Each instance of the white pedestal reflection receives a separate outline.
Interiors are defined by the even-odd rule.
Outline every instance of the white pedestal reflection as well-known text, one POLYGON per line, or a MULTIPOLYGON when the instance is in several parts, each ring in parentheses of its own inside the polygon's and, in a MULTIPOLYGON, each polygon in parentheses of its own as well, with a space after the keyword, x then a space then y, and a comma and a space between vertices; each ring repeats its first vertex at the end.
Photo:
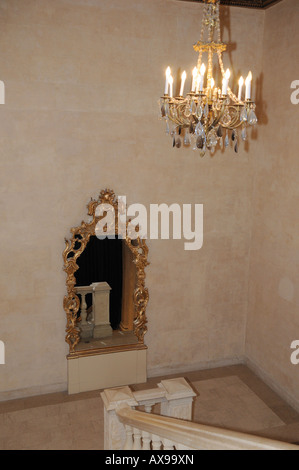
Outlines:
POLYGON ((107 282, 96 282, 91 284, 92 289, 93 301, 93 312, 94 326, 93 337, 96 339, 111 336, 113 331, 109 321, 110 303, 110 294, 111 288, 107 282))

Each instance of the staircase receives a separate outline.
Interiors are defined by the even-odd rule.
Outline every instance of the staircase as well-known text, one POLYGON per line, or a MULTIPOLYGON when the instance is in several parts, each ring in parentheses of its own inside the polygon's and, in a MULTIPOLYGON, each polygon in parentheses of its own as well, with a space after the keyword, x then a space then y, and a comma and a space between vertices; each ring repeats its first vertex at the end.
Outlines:
POLYGON ((134 392, 128 386, 104 390, 101 394, 104 404, 105 450, 150 450, 154 451, 165 450, 176 451, 185 450, 299 450, 299 446, 252 435, 200 424, 191 421, 193 400, 196 394, 184 378, 177 378, 161 381, 156 388, 134 392), (156 409, 160 409, 157 415, 156 409))

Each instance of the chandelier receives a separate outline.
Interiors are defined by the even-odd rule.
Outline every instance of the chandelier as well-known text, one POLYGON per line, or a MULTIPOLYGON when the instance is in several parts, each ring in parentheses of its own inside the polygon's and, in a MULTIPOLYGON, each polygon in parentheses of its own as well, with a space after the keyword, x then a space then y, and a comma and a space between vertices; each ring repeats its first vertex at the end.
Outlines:
POLYGON ((226 49, 226 45, 221 40, 219 10, 220 0, 205 0, 200 39, 192 48, 199 53, 197 65, 193 70, 192 74, 191 91, 184 96, 184 89, 187 76, 185 70, 181 76, 179 96, 173 97, 173 79, 170 68, 167 68, 164 95, 159 101, 160 116, 166 123, 166 133, 171 136, 173 147, 179 148, 183 145, 198 150, 202 158, 208 150, 213 156, 217 146, 223 149, 229 147, 231 140, 235 152, 238 152, 240 137, 244 142, 247 138, 247 127, 255 125, 257 121, 255 110, 255 104, 251 99, 252 74, 249 72, 245 81, 241 76, 239 80, 238 94, 236 96, 229 86, 230 74, 230 69, 225 70, 223 65, 222 54, 226 49), (213 77, 214 54, 218 59, 218 74, 222 82, 219 89, 213 77), (204 54, 207 54, 207 67, 203 60, 204 54))

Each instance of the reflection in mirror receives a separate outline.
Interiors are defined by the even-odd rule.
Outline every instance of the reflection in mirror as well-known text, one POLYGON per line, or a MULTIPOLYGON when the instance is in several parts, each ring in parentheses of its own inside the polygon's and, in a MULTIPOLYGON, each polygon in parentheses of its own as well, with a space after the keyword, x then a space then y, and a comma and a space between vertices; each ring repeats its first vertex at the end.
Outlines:
POLYGON ((94 235, 89 238, 85 249, 77 260, 78 269, 75 274, 76 280, 76 291, 80 301, 77 317, 81 319, 79 324, 80 332, 80 342, 77 349, 100 346, 108 346, 112 344, 137 343, 137 338, 133 331, 134 307, 134 290, 136 274, 136 270, 132 254, 125 241, 120 238, 110 239, 99 239, 94 235))
POLYGON ((70 240, 65 239, 66 246, 63 253, 64 265, 64 270, 67 274, 67 294, 64 298, 64 309, 67 315, 66 340, 70 349, 69 356, 90 353, 100 354, 102 349, 120 347, 140 349, 144 347, 144 336, 147 330, 146 308, 148 300, 148 291, 145 285, 145 268, 148 264, 147 258, 148 250, 145 240, 138 238, 131 240, 126 233, 124 239, 118 236, 118 200, 113 191, 106 189, 101 192, 97 200, 91 199, 88 205, 88 214, 92 220, 87 223, 83 221, 80 226, 71 229, 72 236, 70 240), (115 224, 114 229, 115 237, 97 238, 96 233, 96 224, 107 215, 98 216, 97 207, 103 203, 113 215, 111 219, 115 224))
MULTIPOLYGON (((112 329, 118 329, 121 319, 122 285, 123 270, 122 255, 123 242, 122 239, 99 239, 95 236, 91 236, 87 244, 85 249, 78 259, 77 263, 79 267, 75 274, 76 280, 76 287, 81 286, 90 286, 94 283, 107 283, 111 290, 110 294, 109 311, 109 318, 112 329)), ((89 313, 92 307, 92 293, 86 295, 86 300, 89 313)))

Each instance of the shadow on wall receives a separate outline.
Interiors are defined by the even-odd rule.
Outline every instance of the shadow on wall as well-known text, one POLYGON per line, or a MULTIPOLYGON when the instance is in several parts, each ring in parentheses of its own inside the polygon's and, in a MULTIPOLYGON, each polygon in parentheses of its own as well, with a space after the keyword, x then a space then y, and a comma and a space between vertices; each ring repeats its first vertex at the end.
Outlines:
POLYGON ((257 105, 258 113, 259 124, 261 125, 265 125, 268 123, 268 119, 266 111, 267 107, 266 103, 263 99, 263 93, 264 75, 262 72, 259 77, 257 77, 255 85, 256 87, 256 96, 255 100, 257 105))
MULTIPOLYGON (((227 41, 228 47, 225 53, 229 56, 229 66, 232 71, 233 78, 234 84, 242 74, 241 70, 235 71, 232 59, 232 51, 236 50, 236 43, 231 41, 231 27, 230 8, 232 7, 222 5, 220 8, 220 25, 221 39, 226 35, 228 37, 227 41)), ((258 125, 265 125, 268 123, 268 119, 266 111, 267 105, 263 98, 263 94, 264 74, 262 73, 255 79, 255 102, 257 107, 258 113, 258 125)), ((250 140, 258 140, 258 126, 254 126, 251 130, 250 140)), ((244 143, 244 149, 247 153, 250 145, 248 139, 244 143)))
POLYGON ((236 50, 237 44, 236 46, 236 42, 232 42, 231 37, 231 30, 230 11, 230 7, 225 6, 221 6, 220 11, 220 28, 221 38, 225 38, 225 31, 227 31, 227 35, 228 39, 227 42, 228 46, 226 51, 224 53, 228 55, 229 59, 230 68, 232 72, 234 82, 237 78, 237 76, 233 66, 232 55, 232 51, 236 50))

